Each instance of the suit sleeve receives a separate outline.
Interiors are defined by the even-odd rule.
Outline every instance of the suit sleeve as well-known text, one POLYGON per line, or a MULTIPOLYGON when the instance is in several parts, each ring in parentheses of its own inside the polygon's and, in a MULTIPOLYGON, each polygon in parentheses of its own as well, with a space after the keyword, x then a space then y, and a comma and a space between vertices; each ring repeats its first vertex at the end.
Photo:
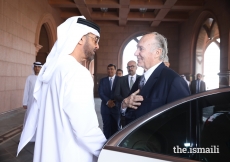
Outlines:
POLYGON ((186 82, 185 82, 183 78, 177 77, 173 80, 170 90, 169 91, 169 92, 167 100, 167 103, 175 101, 182 98, 186 97, 190 95, 190 91, 188 87, 186 82))
POLYGON ((122 102, 124 98, 122 97, 121 92, 121 80, 123 79, 118 79, 116 85, 114 93, 114 99, 117 101, 122 102))
POLYGON ((103 88, 104 85, 105 87, 104 83, 104 79, 101 79, 99 84, 98 93, 99 91, 99 96, 103 102, 104 103, 106 103, 111 99, 105 95, 103 88))

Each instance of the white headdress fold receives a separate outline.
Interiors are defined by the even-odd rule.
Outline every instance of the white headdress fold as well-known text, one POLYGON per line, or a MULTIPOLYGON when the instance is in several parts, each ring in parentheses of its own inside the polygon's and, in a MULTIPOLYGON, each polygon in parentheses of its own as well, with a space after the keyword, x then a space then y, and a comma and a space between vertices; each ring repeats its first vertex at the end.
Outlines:
POLYGON ((34 90, 34 96, 36 100, 37 100, 40 95, 40 91, 42 83, 42 82, 46 83, 49 82, 50 78, 51 78, 54 71, 59 62, 61 61, 63 56, 71 54, 80 40, 83 36, 89 33, 93 33, 95 35, 100 37, 99 31, 89 25, 82 23, 78 23, 78 21, 79 17, 82 21, 82 19, 86 20, 84 16, 76 16, 68 19, 57 28, 57 40, 54 45, 51 51, 47 57, 46 62, 40 72, 37 79, 34 90))

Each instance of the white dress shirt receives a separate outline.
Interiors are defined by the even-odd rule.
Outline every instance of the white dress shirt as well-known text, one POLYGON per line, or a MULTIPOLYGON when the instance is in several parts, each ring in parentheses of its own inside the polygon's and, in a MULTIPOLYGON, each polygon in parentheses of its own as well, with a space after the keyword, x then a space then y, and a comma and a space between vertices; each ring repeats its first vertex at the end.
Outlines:
POLYGON ((109 77, 109 82, 111 78, 112 78, 111 90, 112 90, 113 84, 115 77, 115 75, 112 77, 109 77))
POLYGON ((134 76, 128 75, 128 80, 129 86, 130 88, 130 82, 132 76, 133 78, 132 79, 134 84, 136 80, 136 74, 132 75, 134 76))

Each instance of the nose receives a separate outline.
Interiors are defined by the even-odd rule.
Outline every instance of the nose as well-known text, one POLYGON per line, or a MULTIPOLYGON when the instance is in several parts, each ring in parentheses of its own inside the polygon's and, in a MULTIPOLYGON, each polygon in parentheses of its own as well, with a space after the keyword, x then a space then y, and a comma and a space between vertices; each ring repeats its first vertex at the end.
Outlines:
POLYGON ((98 50, 99 49, 99 45, 100 44, 96 43, 96 47, 94 47, 98 50))

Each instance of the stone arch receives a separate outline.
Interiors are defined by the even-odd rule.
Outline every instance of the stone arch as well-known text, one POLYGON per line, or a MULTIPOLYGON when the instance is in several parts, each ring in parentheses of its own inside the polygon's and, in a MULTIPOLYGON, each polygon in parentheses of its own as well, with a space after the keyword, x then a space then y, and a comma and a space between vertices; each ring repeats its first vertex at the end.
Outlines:
POLYGON ((48 35, 49 41, 49 51, 50 51, 57 38, 57 26, 55 21, 51 14, 47 13, 46 13, 42 15, 41 18, 38 23, 35 36, 35 40, 36 54, 36 56, 38 52, 42 47, 39 43, 40 32, 42 27, 42 25, 44 25, 48 35))
POLYGON ((148 31, 140 31, 136 32, 127 37, 122 44, 119 50, 118 57, 118 65, 117 63, 118 67, 122 67, 123 63, 122 56, 123 58, 123 52, 127 44, 135 37, 136 37, 149 33, 148 31))
POLYGON ((211 44, 215 38, 220 37, 219 29, 219 25, 218 20, 214 14, 210 11, 208 10, 204 10, 206 11, 201 12, 196 21, 193 30, 192 40, 191 47, 192 45, 190 57, 191 63, 190 62, 191 67, 190 69, 190 73, 192 77, 190 80, 195 77, 195 74, 199 72, 199 73, 203 73, 203 59, 204 53, 209 44, 211 44))

